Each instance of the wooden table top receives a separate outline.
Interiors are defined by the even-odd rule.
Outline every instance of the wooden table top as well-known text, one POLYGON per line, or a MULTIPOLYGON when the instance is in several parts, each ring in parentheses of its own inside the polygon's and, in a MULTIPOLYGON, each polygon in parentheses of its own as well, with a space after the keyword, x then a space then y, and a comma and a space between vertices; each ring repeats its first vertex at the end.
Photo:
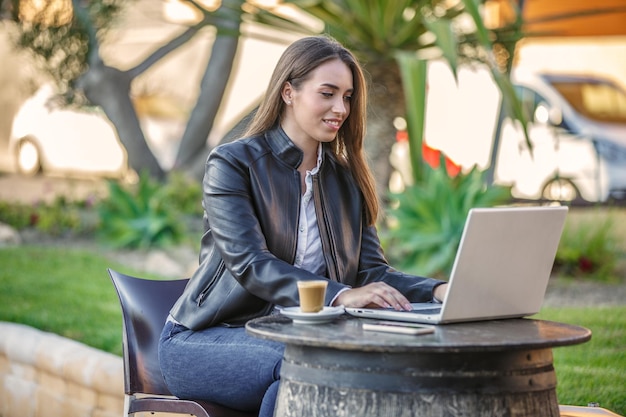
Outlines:
POLYGON ((511 319, 449 324, 435 326, 435 333, 423 335, 405 335, 362 330, 362 324, 368 320, 343 315, 326 324, 297 324, 279 313, 249 321, 246 325, 247 332, 257 337, 295 345, 330 348, 342 350, 393 352, 475 352, 538 349, 572 345, 587 342, 591 337, 591 331, 580 326, 543 320, 525 319, 511 319))

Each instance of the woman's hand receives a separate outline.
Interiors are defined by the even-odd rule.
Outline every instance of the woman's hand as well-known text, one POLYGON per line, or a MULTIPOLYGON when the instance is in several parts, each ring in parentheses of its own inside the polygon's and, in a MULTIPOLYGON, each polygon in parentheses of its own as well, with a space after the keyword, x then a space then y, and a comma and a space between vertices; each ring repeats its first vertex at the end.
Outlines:
POLYGON ((374 307, 393 308, 396 310, 411 310, 411 305, 405 296, 396 289, 383 282, 374 282, 358 288, 354 288, 340 293, 333 303, 335 305, 343 305, 347 307, 374 307))

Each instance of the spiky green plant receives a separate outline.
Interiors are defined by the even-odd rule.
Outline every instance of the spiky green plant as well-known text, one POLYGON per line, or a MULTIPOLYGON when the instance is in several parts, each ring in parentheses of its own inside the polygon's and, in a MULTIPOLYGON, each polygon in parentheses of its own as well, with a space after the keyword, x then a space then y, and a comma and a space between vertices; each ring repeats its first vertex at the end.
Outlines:
POLYGON ((98 237, 105 242, 115 247, 136 248, 142 248, 167 245, 181 242, 184 235, 184 226, 173 206, 173 202, 168 196, 167 189, 160 183, 151 179, 147 174, 141 174, 138 183, 133 186, 124 187, 118 182, 109 180, 109 197, 101 202, 98 206, 98 210, 100 221, 98 229, 98 237))
POLYGON ((436 168, 425 165, 423 173, 423 180, 406 188, 403 192, 391 194, 392 206, 389 212, 388 229, 381 232, 387 255, 393 265, 409 273, 444 278, 449 276, 468 212, 471 208, 497 206, 510 200, 510 189, 498 186, 487 186, 484 178, 485 172, 475 167, 468 172, 452 176, 448 174, 442 155, 442 163, 436 168))

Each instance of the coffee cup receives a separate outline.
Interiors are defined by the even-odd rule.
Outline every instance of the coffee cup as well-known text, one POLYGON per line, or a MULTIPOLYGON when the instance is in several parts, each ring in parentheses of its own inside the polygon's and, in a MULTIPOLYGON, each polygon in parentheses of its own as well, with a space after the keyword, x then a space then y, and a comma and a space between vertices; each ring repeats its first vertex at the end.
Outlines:
POLYGON ((315 313, 323 310, 325 298, 325 294, 328 282, 325 280, 315 280, 311 281, 299 281, 297 282, 300 301, 300 310, 304 313, 315 313))

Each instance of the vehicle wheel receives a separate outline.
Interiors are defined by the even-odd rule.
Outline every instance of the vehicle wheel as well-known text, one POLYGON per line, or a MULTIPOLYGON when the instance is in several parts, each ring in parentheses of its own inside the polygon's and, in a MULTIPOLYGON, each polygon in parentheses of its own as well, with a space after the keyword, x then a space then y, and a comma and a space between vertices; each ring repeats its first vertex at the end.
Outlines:
POLYGON ((542 193, 542 197, 547 200, 554 201, 565 201, 569 202, 579 199, 579 192, 575 184, 571 180, 563 178, 555 178, 547 183, 544 187, 542 193))
POLYGON ((41 170, 41 157, 39 148, 31 139, 22 139, 17 148, 16 156, 17 160, 17 168, 20 173, 24 175, 31 176, 38 174, 41 170))

